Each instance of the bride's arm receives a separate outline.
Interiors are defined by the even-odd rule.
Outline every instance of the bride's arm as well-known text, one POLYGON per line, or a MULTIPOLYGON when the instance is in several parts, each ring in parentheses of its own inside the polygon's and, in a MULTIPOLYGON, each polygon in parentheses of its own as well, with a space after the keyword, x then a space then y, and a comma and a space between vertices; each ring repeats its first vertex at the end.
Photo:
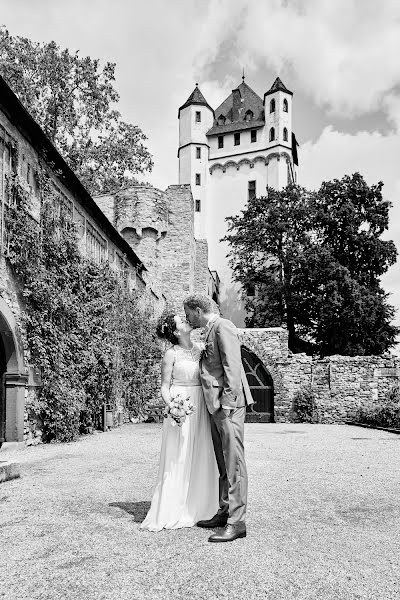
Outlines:
POLYGON ((173 348, 169 348, 164 355, 161 366, 161 396, 165 403, 169 403, 171 398, 170 392, 170 388, 172 372, 175 359, 175 352, 173 348))

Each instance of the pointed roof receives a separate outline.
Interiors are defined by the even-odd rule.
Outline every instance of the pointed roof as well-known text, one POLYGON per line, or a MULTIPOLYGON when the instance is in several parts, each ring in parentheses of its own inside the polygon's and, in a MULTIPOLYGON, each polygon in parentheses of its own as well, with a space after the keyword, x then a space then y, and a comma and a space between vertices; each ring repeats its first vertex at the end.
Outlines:
POLYGON ((202 105, 207 107, 215 114, 213 110, 207 102, 200 90, 196 82, 196 87, 190 95, 186 102, 179 108, 178 115, 178 119, 180 116, 180 111, 185 108, 191 105, 202 105))
POLYGON ((264 97, 278 91, 282 91, 288 94, 293 95, 293 93, 289 90, 288 90, 279 77, 277 77, 274 82, 270 89, 264 94, 264 97))
POLYGON ((212 128, 208 131, 206 135, 215 135, 233 131, 260 127, 264 125, 264 114, 263 101, 243 80, 215 111, 215 116, 216 120, 212 128), (240 93, 240 110, 239 114, 234 112, 234 94, 238 89, 240 93), (253 118, 250 122, 245 120, 245 114, 249 111, 253 112, 253 118), (218 120, 222 115, 225 119, 224 125, 218 125, 218 120))

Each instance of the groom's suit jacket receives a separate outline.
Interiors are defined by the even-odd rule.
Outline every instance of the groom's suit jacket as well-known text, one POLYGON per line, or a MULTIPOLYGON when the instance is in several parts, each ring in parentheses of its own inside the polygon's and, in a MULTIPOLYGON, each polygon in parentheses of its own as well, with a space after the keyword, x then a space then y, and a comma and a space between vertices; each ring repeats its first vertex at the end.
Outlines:
POLYGON ((233 409, 244 406, 253 402, 252 398, 246 394, 246 399, 243 390, 243 380, 246 389, 247 383, 241 360, 241 348, 237 330, 234 324, 230 321, 217 316, 210 324, 205 338, 205 348, 200 364, 200 374, 205 400, 208 410, 212 414, 222 406, 233 409))

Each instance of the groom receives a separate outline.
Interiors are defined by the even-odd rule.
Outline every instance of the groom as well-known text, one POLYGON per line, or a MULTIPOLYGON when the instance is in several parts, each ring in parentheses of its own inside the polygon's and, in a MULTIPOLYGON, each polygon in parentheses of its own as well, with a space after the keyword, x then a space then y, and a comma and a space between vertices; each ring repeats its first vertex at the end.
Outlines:
POLYGON ((228 542, 246 536, 245 518, 247 497, 247 473, 244 455, 244 447, 243 443, 246 406, 243 392, 241 375, 242 371, 241 350, 236 327, 231 321, 222 318, 214 313, 212 299, 205 295, 195 294, 184 299, 184 307, 187 320, 193 328, 205 327, 205 349, 200 360, 200 375, 206 404, 211 416, 211 430, 216 458, 220 475, 220 507, 216 515, 209 520, 197 522, 198 527, 210 528, 219 527, 218 531, 209 537, 209 542, 228 542))

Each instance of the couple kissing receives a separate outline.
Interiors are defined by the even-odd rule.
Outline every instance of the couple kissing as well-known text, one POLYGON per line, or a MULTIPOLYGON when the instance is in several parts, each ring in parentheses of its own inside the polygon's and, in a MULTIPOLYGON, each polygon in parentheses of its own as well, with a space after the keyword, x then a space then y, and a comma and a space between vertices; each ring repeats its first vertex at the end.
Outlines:
POLYGON ((246 536, 247 473, 244 452, 244 425, 246 405, 253 402, 241 361, 241 349, 237 330, 233 323, 215 313, 213 300, 206 295, 194 294, 184 300, 185 317, 174 313, 163 314, 159 322, 156 333, 171 344, 163 356, 161 370, 161 395, 167 409, 163 425, 158 475, 150 509, 140 528, 152 531, 196 526, 216 530, 208 539, 209 542, 229 542, 246 536), (204 328, 204 344, 196 343, 191 338, 191 331, 197 328, 204 328))

